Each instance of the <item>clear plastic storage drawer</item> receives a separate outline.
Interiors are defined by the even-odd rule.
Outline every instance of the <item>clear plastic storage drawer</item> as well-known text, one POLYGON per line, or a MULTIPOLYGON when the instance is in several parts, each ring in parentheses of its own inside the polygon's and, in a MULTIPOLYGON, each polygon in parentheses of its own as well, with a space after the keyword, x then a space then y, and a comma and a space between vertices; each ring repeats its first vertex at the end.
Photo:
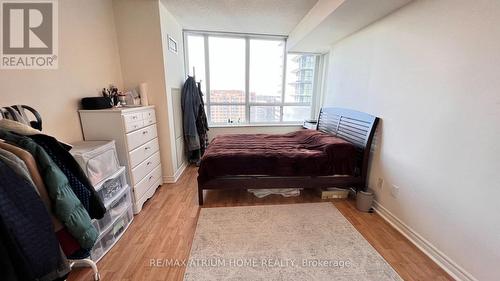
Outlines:
POLYGON ((100 260, 114 245, 121 237, 124 232, 133 220, 133 216, 132 205, 130 205, 126 211, 116 218, 110 226, 105 229, 103 233, 99 236, 98 240, 91 251, 91 259, 96 262, 100 260))
POLYGON ((111 176, 106 180, 98 184, 95 188, 99 196, 105 205, 114 199, 115 196, 127 186, 127 182, 125 172, 125 167, 121 167, 116 173, 111 176))
POLYGON ((114 140, 110 141, 84 141, 71 144, 73 146, 70 152, 79 164, 93 185, 97 184, 117 171, 120 167, 118 159, 114 140))
POLYGON ((122 192, 117 195, 116 199, 112 200, 110 204, 106 206, 106 212, 102 219, 93 221, 93 224, 99 232, 105 229, 118 217, 123 214, 128 207, 132 204, 131 191, 128 185, 122 192))

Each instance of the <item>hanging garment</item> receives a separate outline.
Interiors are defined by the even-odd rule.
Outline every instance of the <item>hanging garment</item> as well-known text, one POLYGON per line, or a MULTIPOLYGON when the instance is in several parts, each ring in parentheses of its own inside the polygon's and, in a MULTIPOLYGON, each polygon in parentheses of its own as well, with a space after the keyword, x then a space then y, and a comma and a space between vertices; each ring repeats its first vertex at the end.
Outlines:
POLYGON ((30 152, 36 160, 42 177, 54 207, 55 214, 67 228, 70 233, 79 243, 82 248, 87 249, 92 248, 98 236, 98 232, 92 224, 90 216, 72 190, 68 180, 63 173, 41 147, 28 137, 21 136, 10 133, 0 128, 0 138, 16 145, 30 152))
POLYGON ((0 232, 9 256, 12 261, 17 277, 21 280, 33 280, 38 279, 58 269, 61 261, 61 257, 58 243, 54 234, 52 223, 45 207, 36 193, 33 186, 19 176, 0 160, 0 232))
POLYGON ((26 165, 30 174, 31 178, 35 184, 36 190, 51 216, 52 222, 60 245, 65 255, 71 258, 73 258, 74 253, 83 251, 87 253, 85 257, 89 256, 89 250, 81 248, 78 242, 63 225, 53 212, 52 204, 40 174, 35 160, 30 153, 18 147, 0 141, 0 148, 10 152, 14 154, 22 160, 26 165))
POLYGON ((0 148, 10 152, 14 154, 22 160, 25 164, 30 174, 31 178, 34 183, 36 190, 47 209, 51 214, 52 219, 54 227, 54 231, 60 231, 63 227, 62 223, 58 220, 52 212, 52 204, 48 195, 47 190, 40 174, 38 168, 36 161, 30 153, 18 147, 4 142, 0 142, 0 148))
POLYGON ((84 252, 83 258, 90 256, 90 249, 85 249, 81 248, 79 244, 66 228, 63 228, 63 229, 57 232, 56 233, 57 238, 65 255, 69 258, 72 259, 82 259, 81 255, 75 256, 75 254, 79 254, 80 252, 84 252))
POLYGON ((106 209, 102 201, 98 195, 90 181, 74 158, 65 147, 64 147, 53 137, 41 134, 28 136, 44 149, 61 170, 67 178, 74 192, 80 200, 89 214, 91 218, 100 219, 104 216, 106 209))
POLYGON ((203 94, 201 88, 201 83, 197 83, 197 87, 201 104, 200 103, 198 114, 196 121, 197 130, 200 141, 200 159, 204 154, 205 150, 208 145, 208 135, 207 133, 209 129, 208 126, 207 116, 206 116, 204 103, 203 98, 203 94))
POLYGON ((8 253, 7 250, 6 246, 4 244, 8 239, 3 237, 3 236, 0 230, 0 266, 2 274, 2 280, 7 281, 18 281, 19 279, 16 273, 15 268, 13 262, 8 253))
MULTIPOLYGON (((0 128, 13 133, 24 136, 30 136, 35 135, 42 134, 41 130, 39 130, 26 124, 25 124, 15 121, 7 119, 0 119, 0 128)), ((71 150, 72 146, 63 142, 59 141, 58 140, 59 145, 63 147, 67 151, 71 150)), ((31 123, 42 122, 40 121, 31 121, 31 123)), ((37 123, 38 126, 42 126, 40 124, 37 123)))
POLYGON ((204 109, 203 94, 200 85, 196 83, 193 77, 188 77, 183 87, 182 92, 181 101, 183 116, 184 139, 186 144, 189 162, 194 163, 198 163, 206 147, 208 126, 206 114, 204 109))
POLYGON ((188 77, 184 84, 181 95, 181 103, 183 115, 183 121, 184 139, 186 143, 187 150, 191 151, 200 149, 200 142, 197 128, 196 123, 197 117, 198 119, 200 105, 202 104, 200 98, 198 89, 195 81, 193 77, 188 77))
MULTIPOLYGON (((72 259, 76 259, 84 257, 88 257, 90 253, 89 249, 83 249, 78 242, 61 223, 52 212, 51 202, 47 192, 46 188, 40 175, 35 161, 32 155, 28 152, 15 146, 5 143, 0 143, 0 147, 10 151, 14 153, 26 163, 42 200, 51 214, 51 216, 60 245, 65 255, 72 259)), ((0 119, 0 128, 10 129, 19 134, 28 135, 37 135, 42 133, 38 130, 35 130, 28 126, 14 121, 4 120, 8 122, 3 122, 0 119)), ((93 206, 95 218, 100 218, 99 210, 105 210, 104 206, 100 203, 101 201, 99 197, 95 197, 99 201, 96 203, 90 204, 91 208, 93 206)), ((58 147, 62 147, 63 154, 72 148, 56 141, 51 146, 58 147)), ((95 193, 93 187, 88 183, 88 179, 81 171, 79 175, 83 180, 83 182, 87 181, 87 186, 95 193)), ((74 158, 70 157, 68 161, 70 162, 75 162, 74 158)), ((94 195, 88 196, 91 202, 94 195)), ((74 189, 75 184, 71 184, 72 188, 74 189)), ((78 165, 75 169, 81 169, 78 165)))
POLYGON ((22 177, 32 185, 35 186, 34 182, 32 181, 31 176, 25 163, 18 157, 14 154, 6 150, 0 148, 0 160, 1 160, 8 166, 17 174, 22 177))
POLYGON ((60 256, 60 261, 57 268, 56 268, 52 271, 39 279, 39 281, 66 281, 71 271, 71 267, 68 260, 60 248, 59 252, 60 256))
POLYGON ((29 126, 25 124, 15 121, 7 119, 1 119, 0 122, 0 128, 4 129, 5 130, 14 132, 18 134, 27 136, 30 135, 41 134, 41 131, 40 131, 29 126))

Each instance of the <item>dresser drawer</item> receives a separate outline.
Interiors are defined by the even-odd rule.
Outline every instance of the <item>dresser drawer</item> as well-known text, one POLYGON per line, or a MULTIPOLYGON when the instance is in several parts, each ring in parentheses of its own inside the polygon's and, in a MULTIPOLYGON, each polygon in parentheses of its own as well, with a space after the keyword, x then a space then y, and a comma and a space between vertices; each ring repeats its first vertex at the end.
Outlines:
POLYGON ((127 134, 127 142, 128 150, 130 151, 151 140, 157 137, 157 130, 156 125, 152 125, 127 134))
POLYGON ((144 178, 134 187, 134 196, 136 200, 139 200, 147 190, 161 178, 161 165, 158 165, 144 178))
POLYGON ((126 122, 125 123, 125 130, 127 133, 141 128, 144 127, 144 120, 138 120, 140 121, 126 122))
POLYGON ((133 168, 151 156, 156 152, 159 150, 158 138, 156 138, 152 140, 141 146, 130 152, 130 162, 131 168, 133 168))
POLYGON ((143 111, 143 116, 144 124, 145 126, 150 125, 156 123, 156 119, 155 112, 154 110, 148 110, 144 112, 143 111))
POLYGON ((130 113, 123 115, 123 116, 125 123, 125 124, 129 123, 143 120, 143 113, 142 111, 140 112, 130 113))
POLYGON ((138 183, 141 180, 158 165, 160 164, 160 156, 159 152, 156 152, 155 154, 144 161, 132 170, 132 174, 133 182, 134 185, 138 183))
POLYGON ((149 118, 144 120, 143 121, 145 126, 154 124, 156 123, 156 119, 154 118, 149 118))

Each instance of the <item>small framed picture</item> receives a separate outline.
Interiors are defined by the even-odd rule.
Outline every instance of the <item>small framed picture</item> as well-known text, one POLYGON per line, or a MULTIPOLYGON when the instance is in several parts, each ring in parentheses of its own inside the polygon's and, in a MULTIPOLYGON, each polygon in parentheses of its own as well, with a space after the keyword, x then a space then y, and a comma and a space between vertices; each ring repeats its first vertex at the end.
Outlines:
POLYGON ((169 34, 168 36, 168 47, 169 51, 170 51, 177 54, 178 52, 178 48, 177 41, 173 39, 169 34))

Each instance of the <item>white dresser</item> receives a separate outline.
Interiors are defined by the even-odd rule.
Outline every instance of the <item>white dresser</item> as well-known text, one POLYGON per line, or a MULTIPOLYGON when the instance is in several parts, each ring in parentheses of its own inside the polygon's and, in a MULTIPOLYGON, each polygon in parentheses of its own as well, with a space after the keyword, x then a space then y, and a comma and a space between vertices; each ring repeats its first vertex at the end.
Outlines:
POLYGON ((89 141, 94 140, 115 140, 120 164, 127 167, 127 178, 133 192, 134 212, 136 214, 140 212, 145 201, 153 196, 156 190, 162 183, 162 171, 160 157, 155 111, 154 106, 145 106, 143 107, 125 108, 94 110, 80 110, 79 112, 85 140, 89 141))

